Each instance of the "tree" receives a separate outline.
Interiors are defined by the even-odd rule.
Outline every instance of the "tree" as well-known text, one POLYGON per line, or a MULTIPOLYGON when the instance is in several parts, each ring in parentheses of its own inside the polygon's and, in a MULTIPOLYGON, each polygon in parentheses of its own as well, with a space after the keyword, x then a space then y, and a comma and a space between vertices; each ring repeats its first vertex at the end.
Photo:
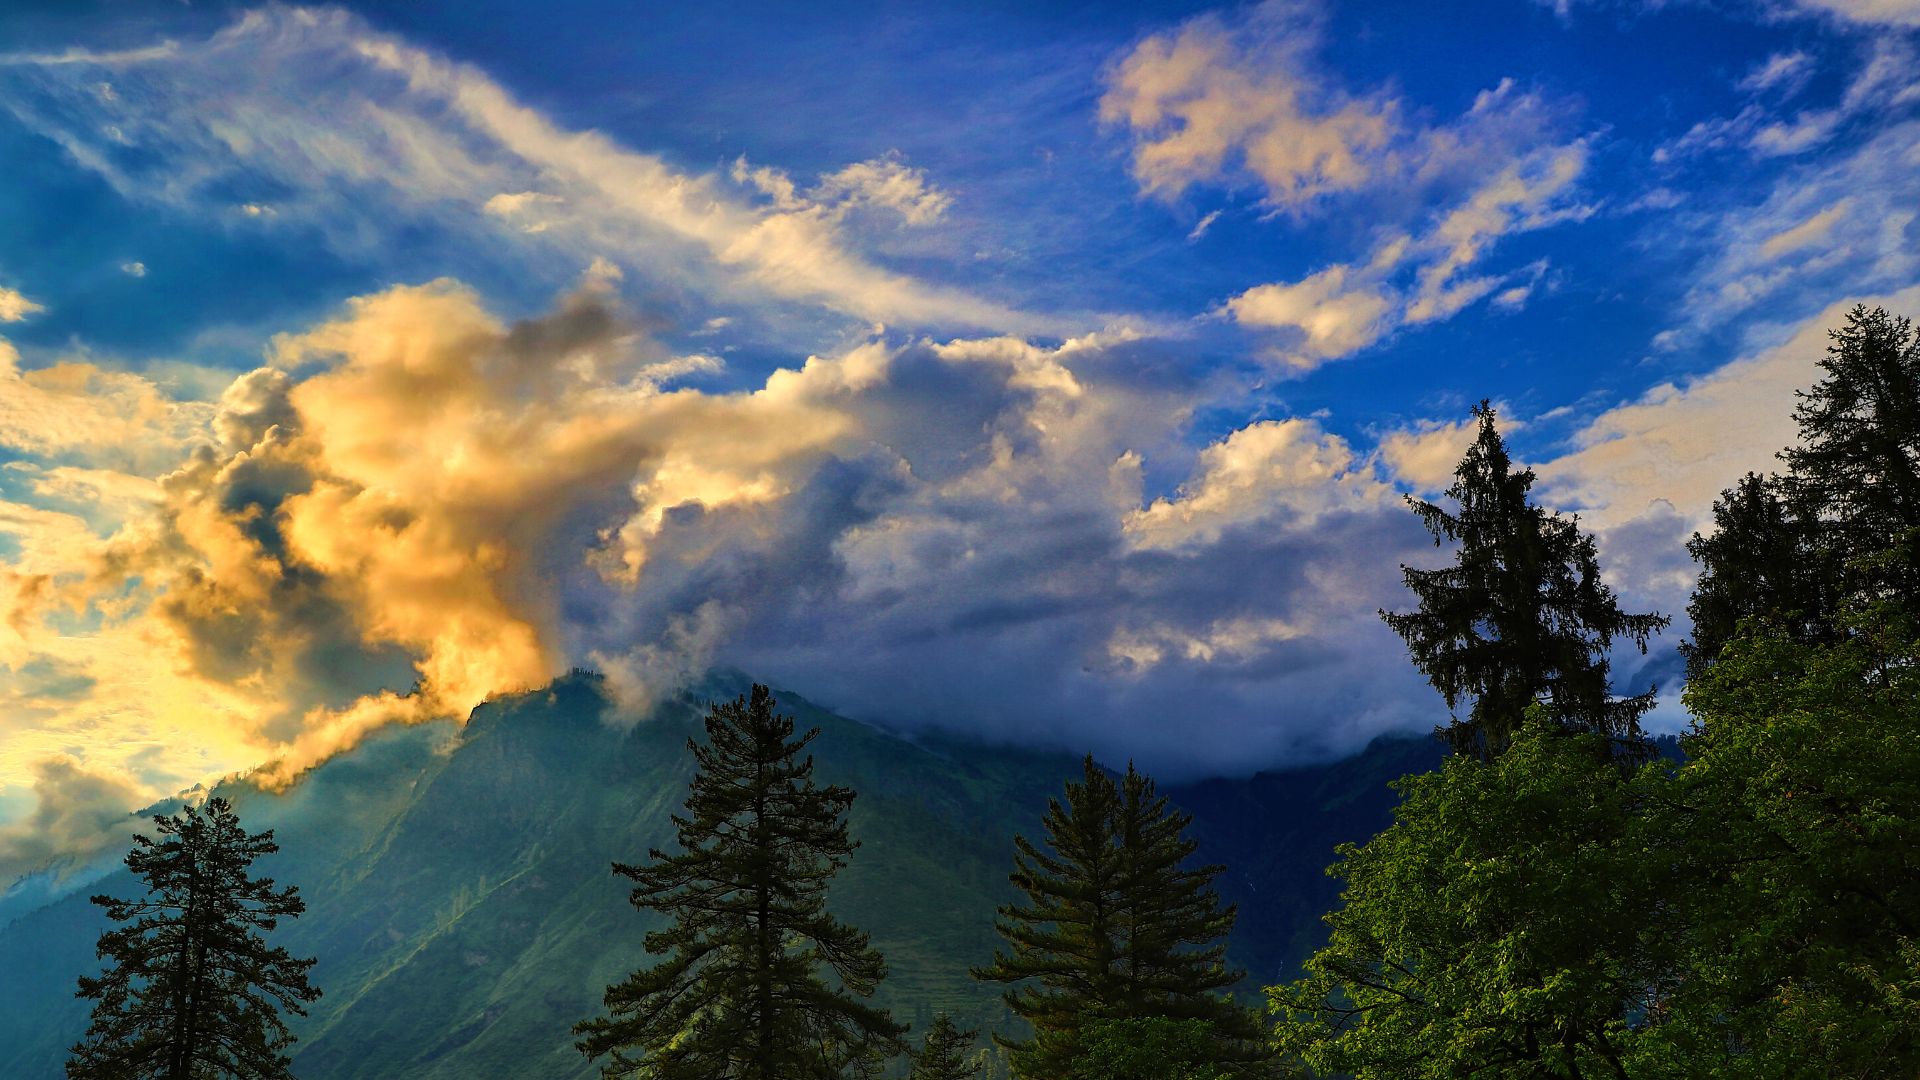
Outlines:
POLYGON ((1225 965, 1222 939, 1233 924, 1234 909, 1222 906, 1210 883, 1222 867, 1187 865, 1196 844, 1182 835, 1192 818, 1173 810, 1150 781, 1131 767, 1119 784, 1087 757, 1081 782, 1067 782, 1064 800, 1051 800, 1043 822, 1046 850, 1018 835, 1012 883, 1026 895, 1026 903, 1002 906, 997 928, 1010 947, 974 973, 978 979, 1012 984, 1003 996, 1011 1009, 1034 1028, 1031 1039, 994 1038, 1008 1050, 1015 1076, 1053 1080, 1070 1076, 1087 1051, 1083 1035, 1093 1022, 1168 1018, 1204 1022, 1210 1035, 1206 1061, 1250 1066, 1266 1058, 1256 1015, 1219 994, 1243 976, 1225 965))
POLYGON ((1213 1061, 1219 1036, 1210 1023, 1203 1020, 1151 1017, 1127 1020, 1096 1020, 1087 1025, 1083 1038, 1083 1052, 1067 1080, 1229 1080, 1231 1074, 1213 1061))
POLYGON ((1528 495, 1536 475, 1530 470, 1514 471, 1489 403, 1477 406, 1478 436, 1456 469, 1446 495, 1459 505, 1452 513, 1433 503, 1407 498, 1438 544, 1457 542, 1455 564, 1431 571, 1402 567, 1405 582, 1420 604, 1412 613, 1380 612, 1387 624, 1406 641, 1415 663, 1444 697, 1455 719, 1440 732, 1453 750, 1489 759, 1503 751, 1529 708, 1543 700, 1553 721, 1570 729, 1593 731, 1633 746, 1639 741, 1638 719, 1652 704, 1654 691, 1618 700, 1611 695, 1607 654, 1616 638, 1628 639, 1644 652, 1649 638, 1670 621, 1659 614, 1626 615, 1598 572, 1594 542, 1572 520, 1531 505, 1528 495), (1458 716, 1462 701, 1471 701, 1466 720, 1458 716))
POLYGON ((884 961, 864 933, 835 919, 826 909, 826 886, 854 849, 844 818, 856 795, 848 787, 815 785, 813 757, 799 757, 820 731, 794 738, 794 719, 778 713, 768 688, 755 684, 749 695, 710 707, 705 723, 708 745, 688 744, 698 765, 683 815, 673 816, 681 852, 670 855, 651 849, 647 866, 614 864, 614 872, 635 881, 631 904, 672 917, 669 928, 647 934, 643 947, 664 961, 606 989, 608 1016, 576 1024, 579 1049, 590 1059, 609 1057, 603 1076, 639 1075, 666 1080, 827 1080, 871 1073, 885 1057, 903 1051, 905 1027, 866 1002, 884 977, 884 961))
POLYGON ((1890 598, 1911 615, 1920 608, 1920 577, 1913 550, 1920 523, 1920 341, 1909 321, 1879 308, 1853 307, 1845 325, 1830 332, 1832 342, 1820 364, 1825 377, 1802 394, 1795 412, 1801 443, 1782 452, 1793 487, 1820 512, 1824 546, 1836 554, 1844 569, 1847 595, 1861 603, 1890 598))
POLYGON ((944 1012, 937 1016, 930 1026, 907 1080, 971 1080, 979 1074, 979 1064, 967 1061, 967 1052, 973 1045, 979 1033, 976 1029, 959 1029, 944 1012))
POLYGON ((1330 941, 1307 961, 1305 978, 1269 990, 1277 1043, 1290 1060, 1320 1072, 1360 1078, 1479 1077, 1541 1078, 1622 1077, 1659 974, 1658 958, 1645 945, 1646 920, 1658 906, 1658 864, 1647 859, 1635 839, 1644 785, 1658 781, 1659 762, 1624 776, 1605 734, 1567 730, 1537 704, 1495 760, 1451 754, 1438 771, 1397 781, 1402 800, 1393 825, 1363 845, 1343 844, 1331 873, 1345 879, 1341 906, 1326 917, 1330 941))
POLYGON ((1778 627, 1760 623, 1728 643, 1717 663, 1687 686, 1686 700, 1698 723, 1685 742, 1687 759, 1650 821, 1675 870, 1662 897, 1677 930, 1664 943, 1677 973, 1649 1052, 1661 1075, 1743 1078, 1920 1076, 1920 637, 1895 603, 1838 617, 1845 636, 1832 642, 1798 642, 1778 627))
POLYGON ((1717 658, 1722 647, 1739 633, 1743 620, 1766 620, 1799 641, 1832 640, 1831 614, 1837 601, 1832 561, 1821 545, 1817 508, 1808 505, 1803 491, 1780 478, 1749 473, 1719 497, 1713 508, 1716 529, 1709 535, 1694 534, 1686 548, 1702 569, 1687 609, 1692 625, 1691 639, 1681 645, 1690 681, 1701 677, 1717 658))
POLYGON ((228 801, 217 796, 175 815, 152 818, 160 840, 137 834, 125 865, 148 886, 142 899, 92 898, 118 926, 100 936, 97 955, 112 963, 99 977, 81 977, 77 996, 95 1001, 90 1027, 66 1063, 69 1078, 196 1080, 205 1077, 290 1078, 287 1048, 295 1041, 278 1014, 283 1009, 300 1016, 321 993, 307 982, 314 959, 295 959, 283 948, 267 946, 261 935, 305 910, 296 887, 276 888, 273 879, 247 876, 254 859, 278 851, 271 831, 246 834, 228 801))

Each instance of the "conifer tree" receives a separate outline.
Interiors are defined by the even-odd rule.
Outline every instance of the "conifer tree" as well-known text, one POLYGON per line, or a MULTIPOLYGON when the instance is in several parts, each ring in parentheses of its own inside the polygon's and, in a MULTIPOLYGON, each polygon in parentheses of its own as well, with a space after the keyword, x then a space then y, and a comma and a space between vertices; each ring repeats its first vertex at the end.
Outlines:
POLYGON ((91 1024, 83 1040, 73 1048, 66 1069, 69 1078, 112 1078, 116 1080, 199 1080, 204 1077, 290 1078, 287 1048, 295 1041, 278 1015, 281 1009, 300 1015, 320 994, 306 978, 314 959, 295 959, 283 948, 267 946, 261 935, 305 910, 296 887, 277 889, 272 879, 247 876, 254 859, 278 851, 272 832, 244 833, 228 801, 216 796, 175 816, 153 817, 159 841, 139 834, 125 864, 148 885, 140 899, 92 898, 118 924, 99 938, 98 955, 112 963, 99 977, 81 977, 77 996, 95 1001, 91 1024))
POLYGON ((976 1029, 959 1029, 943 1012, 931 1024, 907 1080, 972 1080, 979 1075, 979 1064, 967 1060, 967 1052, 973 1045, 979 1033, 976 1029))
POLYGON ((1781 453, 1790 470, 1789 483, 1819 510, 1824 545, 1842 563, 1847 594, 1858 603, 1890 598, 1909 612, 1920 611, 1920 561, 1914 557, 1915 534, 1920 528, 1920 340, 1908 320, 1878 308, 1854 307, 1845 326, 1830 332, 1832 342, 1820 364, 1824 377, 1800 398, 1795 414, 1801 442, 1781 453))
POLYGON ((1830 615, 1836 602, 1833 567, 1820 543, 1818 516, 1783 478, 1750 473, 1724 492, 1713 506, 1715 529, 1710 535, 1695 534, 1686 547, 1702 569, 1687 609, 1692 625, 1690 640, 1681 644, 1690 682, 1700 678, 1738 631, 1743 620, 1763 619, 1798 642, 1831 641, 1834 631, 1830 615))
POLYGON ((844 818, 856 794, 846 787, 816 785, 812 756, 800 757, 819 729, 795 738, 793 717, 777 713, 769 689, 755 684, 749 695, 709 707, 706 746, 688 742, 698 765, 683 815, 673 816, 681 851, 671 855, 651 849, 647 866, 614 864, 614 872, 637 882, 630 899, 636 908, 668 914, 673 924, 646 936, 645 950, 664 960, 606 989, 607 1016, 576 1024, 579 1049, 590 1059, 609 1057, 603 1076, 643 1076, 665 1080, 826 1080, 872 1074, 884 1058, 903 1051, 904 1026, 866 1002, 884 977, 884 961, 864 933, 835 919, 826 909, 827 884, 854 849, 844 818))
POLYGON ((1051 799, 1043 823, 1046 850, 1018 835, 1012 882, 1028 897, 1025 903, 1001 907, 997 928, 1010 947, 974 977, 1014 985, 1003 996, 1011 1009, 1034 1028, 1030 1040, 996 1039, 1008 1051, 1015 1076, 1051 1080, 1070 1076, 1086 1049, 1084 1033, 1095 1022, 1163 1017, 1211 1022, 1210 1060, 1252 1064, 1264 1058, 1258 1021, 1249 1011, 1216 994, 1243 976, 1225 966, 1222 939, 1234 921, 1234 909, 1222 907, 1210 884, 1222 867, 1185 865, 1196 845, 1181 834, 1192 819, 1174 810, 1133 767, 1119 784, 1087 757, 1081 782, 1066 784, 1064 801, 1051 799))
POLYGON ((1630 745, 1639 743, 1638 719, 1653 703, 1653 691, 1618 700, 1611 695, 1607 651, 1621 637, 1645 651, 1649 637, 1670 621, 1656 614, 1626 615, 1599 574, 1593 539, 1580 531, 1575 520, 1546 512, 1528 501, 1535 473, 1513 468, 1490 405, 1483 401, 1476 409, 1478 436, 1459 464, 1446 495, 1458 505, 1457 513, 1423 500, 1407 499, 1436 541, 1459 544, 1454 565, 1429 571, 1402 566, 1404 581, 1420 603, 1414 612, 1380 612, 1387 624, 1406 641, 1415 663, 1444 697, 1455 718, 1440 734, 1455 751, 1489 759, 1506 749, 1531 704, 1543 700, 1553 721, 1571 730, 1593 731, 1630 745), (1471 701, 1464 720, 1459 715, 1461 702, 1471 701))

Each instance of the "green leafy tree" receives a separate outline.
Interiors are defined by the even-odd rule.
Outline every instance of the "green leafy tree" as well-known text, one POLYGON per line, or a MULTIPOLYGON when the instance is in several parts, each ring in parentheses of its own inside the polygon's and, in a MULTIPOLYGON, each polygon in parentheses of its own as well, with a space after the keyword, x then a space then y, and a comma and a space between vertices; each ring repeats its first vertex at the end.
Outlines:
POLYGON ((1662 1022, 1649 1040, 1647 1075, 1744 1078, 1920 1076, 1920 647, 1911 622, 1890 602, 1840 619, 1845 639, 1821 644, 1797 641, 1779 628, 1761 623, 1728 643, 1718 662, 1687 687, 1686 700, 1698 723, 1685 743, 1687 758, 1647 825, 1659 834, 1656 848, 1677 853, 1663 898, 1677 930, 1666 942, 1677 977, 1658 1007, 1662 1022))
POLYGON ((815 784, 812 756, 800 757, 819 729, 794 738, 794 719, 778 713, 768 688, 756 684, 747 696, 711 707, 705 721, 708 745, 689 744, 698 765, 684 815, 674 815, 681 852, 671 855, 652 849, 647 866, 615 865, 613 871, 638 883, 630 896, 635 907, 664 913, 674 920, 668 928, 646 935, 645 949, 664 960, 609 987, 604 1000, 610 1015, 577 1024, 578 1046, 589 1059, 609 1058, 602 1075, 685 1080, 824 1080, 872 1073, 886 1057, 904 1051, 904 1027, 866 1001, 884 977, 884 962, 864 933, 833 918, 826 908, 827 885, 855 848, 844 820, 855 795, 849 788, 815 784))
POLYGON ((307 982, 314 959, 295 959, 283 948, 267 946, 262 935, 305 910, 296 887, 277 888, 273 879, 248 877, 253 860, 278 850, 271 831, 246 834, 228 801, 215 796, 200 807, 189 806, 178 815, 153 817, 159 840, 137 835, 125 865, 148 886, 145 896, 131 900, 93 896, 117 925, 99 938, 98 955, 112 964, 99 977, 81 977, 77 996, 95 1001, 90 1027, 66 1064, 68 1077, 122 1080, 199 1080, 212 1077, 290 1078, 287 1049, 295 1041, 280 1018, 281 1009, 300 1015, 321 993, 307 982))
POLYGON ((969 1060, 968 1052, 973 1046, 980 1032, 974 1029, 959 1029, 944 1012, 937 1016, 930 1026, 909 1074, 908 1080, 972 1080, 980 1074, 979 1062, 969 1060))
POLYGON ((1528 501, 1534 472, 1514 469, 1488 402, 1476 407, 1478 436, 1456 469, 1447 497, 1458 505, 1455 511, 1411 497, 1407 501, 1439 543, 1457 543, 1455 563, 1432 571, 1402 567, 1405 582, 1419 603, 1413 612, 1380 614, 1407 643, 1414 662, 1444 697, 1455 718, 1441 733, 1453 750, 1489 759, 1504 750, 1530 706, 1543 700, 1553 721, 1574 730, 1594 731, 1631 745, 1639 740, 1638 718, 1652 705, 1653 692, 1615 699, 1610 688, 1607 654, 1616 639, 1625 639, 1645 651, 1649 637, 1669 623, 1662 615, 1624 613, 1599 573, 1594 543, 1572 519, 1549 513, 1528 501), (1464 720, 1459 715, 1462 702, 1470 703, 1464 720))
POLYGON ((1267 1056, 1257 1015, 1220 994, 1243 976, 1225 965, 1223 939, 1233 924, 1234 909, 1222 906, 1210 883, 1222 867, 1188 865, 1196 844, 1182 835, 1192 818, 1173 810, 1151 781, 1132 768, 1118 784, 1088 757, 1080 783, 1068 782, 1063 800, 1051 800, 1044 820, 1045 848, 1017 836, 1013 882, 1026 896, 1026 903, 1003 906, 997 927, 1009 946, 975 977, 1014 985, 1003 995, 1010 1008, 1034 1029, 1029 1040, 995 1039, 1008 1050, 1015 1076, 1051 1080, 1069 1076, 1086 1053, 1083 1033, 1090 1022, 1158 1018, 1204 1021, 1211 1036, 1207 1061, 1252 1066, 1267 1056))
POLYGON ((1321 1072, 1362 1078, 1623 1076, 1634 1037, 1659 979, 1657 959, 1645 945, 1645 920, 1654 906, 1655 868, 1633 842, 1643 781, 1658 777, 1657 764, 1625 781, 1607 735, 1566 730, 1537 705, 1493 762, 1452 754, 1435 773, 1410 776, 1395 784, 1403 799, 1392 826, 1363 845, 1342 845, 1333 872, 1345 880, 1341 906, 1329 915, 1330 941, 1308 960, 1304 979, 1269 990, 1278 1043, 1289 1058, 1321 1072))
POLYGON ((1834 569, 1821 540, 1817 509, 1806 502, 1805 491, 1776 476, 1749 474, 1719 497, 1713 508, 1715 528, 1709 535, 1695 534, 1686 547, 1702 569, 1688 606, 1693 633, 1682 646, 1690 680, 1700 677, 1717 658, 1722 647, 1739 633, 1743 620, 1766 620, 1799 641, 1832 640, 1831 614, 1837 600, 1834 569))

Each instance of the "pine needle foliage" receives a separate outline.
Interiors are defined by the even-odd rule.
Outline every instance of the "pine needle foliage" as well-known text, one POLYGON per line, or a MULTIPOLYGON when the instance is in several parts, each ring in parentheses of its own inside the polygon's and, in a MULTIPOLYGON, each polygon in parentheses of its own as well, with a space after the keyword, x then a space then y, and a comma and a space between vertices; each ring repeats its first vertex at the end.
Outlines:
POLYGON ((1495 411, 1485 400, 1474 410, 1479 433, 1455 470, 1455 481, 1444 493, 1457 510, 1409 497, 1408 502, 1439 545, 1450 541, 1458 546, 1454 564, 1429 571, 1402 566, 1404 581, 1419 603, 1413 612, 1380 612, 1386 623, 1406 641, 1414 662, 1443 696, 1454 719, 1438 732, 1453 750, 1488 760, 1506 749, 1531 706, 1543 702, 1554 721, 1571 730, 1597 732, 1631 748, 1641 743, 1638 719, 1653 704, 1654 692, 1616 699, 1610 690, 1607 654, 1616 639, 1630 641, 1644 653, 1649 638, 1670 622, 1658 614, 1626 614, 1600 575, 1594 542, 1573 520, 1531 504, 1532 470, 1515 469, 1497 428, 1495 411))
POLYGON ((96 1002, 84 1040, 72 1048, 66 1071, 71 1080, 195 1080, 224 1076, 248 1080, 291 1077, 286 1049, 295 1041, 278 1015, 282 1009, 300 1016, 321 993, 307 982, 314 959, 295 959, 283 948, 267 946, 262 936, 305 909, 296 887, 277 888, 273 879, 247 876, 252 861, 278 850, 271 831, 246 834, 229 802, 216 796, 175 816, 153 817, 159 840, 138 834, 125 865, 149 886, 139 899, 92 898, 118 925, 99 938, 98 955, 111 964, 99 977, 81 977, 77 996, 96 1002))
POLYGON ((698 766, 683 813, 674 816, 680 852, 650 851, 647 865, 614 864, 614 872, 637 883, 629 899, 636 908, 664 913, 674 921, 666 928, 646 935, 645 949, 664 960, 606 989, 607 1016, 576 1024, 577 1046, 590 1059, 608 1058, 601 1074, 665 1080, 829 1080, 874 1074, 887 1057, 904 1051, 904 1026, 867 1002, 885 975, 883 959, 864 933, 835 919, 827 910, 827 884, 855 849, 844 819, 856 795, 850 788, 815 784, 813 758, 802 755, 819 730, 796 736, 793 718, 779 713, 769 689, 755 684, 749 695, 711 706, 705 721, 707 745, 688 742, 698 766))
POLYGON ((1244 975, 1226 965, 1224 941, 1236 912, 1221 903, 1211 884, 1223 867, 1190 865, 1197 843, 1183 834, 1192 819, 1172 808, 1150 780, 1131 767, 1118 782, 1087 757, 1081 781, 1067 783, 1063 799, 1051 799, 1043 822, 1044 846, 1017 835, 1013 884, 1026 896, 1025 902, 1002 907, 997 927, 1009 947, 973 974, 981 980, 1011 984, 1003 999, 1034 1031, 1029 1039, 994 1038, 1008 1052, 1014 1076, 1033 1079, 1070 1077, 1087 1051, 1086 1033, 1095 1022, 1163 1018, 1204 1022, 1210 1038, 1206 1059, 1251 1067, 1266 1058, 1259 1016, 1221 994, 1244 975))

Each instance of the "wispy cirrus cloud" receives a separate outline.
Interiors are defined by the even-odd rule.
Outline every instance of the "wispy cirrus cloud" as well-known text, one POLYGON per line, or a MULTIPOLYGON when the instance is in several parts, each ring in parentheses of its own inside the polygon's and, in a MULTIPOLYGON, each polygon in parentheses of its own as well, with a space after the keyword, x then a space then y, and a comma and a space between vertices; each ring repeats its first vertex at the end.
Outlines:
POLYGON ((845 208, 886 208, 907 225, 938 221, 952 199, 896 156, 852 164, 825 177, 805 203, 765 205, 742 197, 715 174, 689 172, 598 132, 568 129, 517 99, 483 72, 376 30, 342 10, 267 7, 248 13, 207 40, 117 52, 0 57, 0 80, 14 113, 127 196, 275 228, 313 227, 338 246, 378 244, 380 210, 498 243, 502 235, 580 260, 604 254, 645 275, 728 295, 817 304, 859 319, 1046 333, 1067 330, 1087 320, 1037 314, 882 267, 861 253, 841 225, 845 208))

